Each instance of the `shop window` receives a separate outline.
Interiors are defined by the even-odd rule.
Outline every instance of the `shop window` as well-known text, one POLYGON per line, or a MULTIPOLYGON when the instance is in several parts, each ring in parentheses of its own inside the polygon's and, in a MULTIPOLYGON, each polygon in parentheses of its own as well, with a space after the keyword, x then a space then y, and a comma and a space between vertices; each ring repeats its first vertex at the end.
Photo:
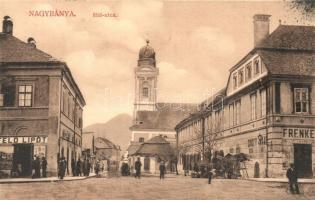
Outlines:
POLYGON ((250 96, 251 106, 251 120, 257 119, 256 118, 256 94, 257 93, 253 94, 250 96))
POLYGON ((33 86, 29 85, 19 85, 18 93, 19 101, 19 106, 22 107, 28 107, 32 106, 32 100, 33 90, 33 86))
POLYGON ((294 107, 295 113, 305 113, 309 112, 309 93, 308 88, 294 88, 294 101, 295 109, 294 107))

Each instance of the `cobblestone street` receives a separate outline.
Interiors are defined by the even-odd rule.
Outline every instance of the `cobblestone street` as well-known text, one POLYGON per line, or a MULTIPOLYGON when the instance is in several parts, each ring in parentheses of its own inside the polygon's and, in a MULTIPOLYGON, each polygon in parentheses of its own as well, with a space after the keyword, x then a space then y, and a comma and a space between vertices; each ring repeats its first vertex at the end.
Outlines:
POLYGON ((43 199, 47 200, 62 199, 87 199, 91 200, 102 199, 170 199, 174 200, 179 199, 212 199, 229 200, 233 199, 252 200, 262 200, 275 199, 279 200, 302 199, 315 199, 315 189, 314 184, 300 184, 302 195, 291 195, 287 190, 287 185, 284 183, 268 183, 251 181, 214 179, 212 184, 208 185, 206 179, 193 179, 189 177, 175 177, 173 176, 161 181, 156 177, 144 177, 139 180, 131 177, 109 178, 91 178, 79 181, 70 181, 47 183, 35 183, 3 184, 0 185, 0 199, 10 200, 13 199, 21 199, 25 200, 32 199, 43 199))

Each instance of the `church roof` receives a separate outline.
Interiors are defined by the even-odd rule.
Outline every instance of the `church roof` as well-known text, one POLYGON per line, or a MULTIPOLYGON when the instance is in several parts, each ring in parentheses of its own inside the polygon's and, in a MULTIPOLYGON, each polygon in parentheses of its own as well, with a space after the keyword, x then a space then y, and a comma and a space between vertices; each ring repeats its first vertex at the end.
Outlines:
POLYGON ((134 130, 147 130, 170 131, 175 131, 175 128, 176 124, 188 116, 192 113, 196 112, 197 108, 197 104, 186 104, 166 103, 157 103, 157 111, 137 111, 136 116, 136 123, 129 129, 134 130))
POLYGON ((155 59, 155 52, 153 48, 149 45, 149 40, 147 40, 147 45, 144 46, 140 49, 139 54, 139 60, 148 59, 155 59))

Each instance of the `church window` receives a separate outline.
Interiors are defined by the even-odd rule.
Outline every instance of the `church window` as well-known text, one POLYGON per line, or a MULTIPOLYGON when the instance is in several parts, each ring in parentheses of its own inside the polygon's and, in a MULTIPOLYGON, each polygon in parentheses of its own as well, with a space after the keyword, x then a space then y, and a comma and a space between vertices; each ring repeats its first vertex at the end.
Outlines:
POLYGON ((150 97, 149 96, 149 89, 146 87, 144 87, 142 92, 142 96, 146 98, 150 97))
POLYGON ((142 137, 140 137, 139 140, 139 142, 144 142, 144 138, 142 137))

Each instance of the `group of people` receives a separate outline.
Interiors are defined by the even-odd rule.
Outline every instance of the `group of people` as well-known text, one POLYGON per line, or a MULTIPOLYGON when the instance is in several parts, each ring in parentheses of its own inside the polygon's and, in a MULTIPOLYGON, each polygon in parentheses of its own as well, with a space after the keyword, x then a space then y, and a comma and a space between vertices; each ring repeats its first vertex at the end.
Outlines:
POLYGON ((74 158, 71 160, 71 164, 72 174, 74 176, 89 176, 91 168, 91 164, 89 159, 87 159, 85 158, 82 162, 80 158, 76 162, 74 158))
MULTIPOLYGON (((140 178, 141 174, 141 170, 142 164, 139 157, 138 157, 136 162, 135 163, 135 169, 136 173, 135 174, 135 178, 141 179, 140 178)), ((166 168, 164 161, 161 161, 159 166, 160 176, 160 180, 165 178, 166 168)))
POLYGON ((43 158, 41 160, 39 156, 36 156, 34 160, 32 162, 32 170, 33 168, 32 178, 39 178, 41 177, 41 173, 40 173, 42 169, 42 177, 47 177, 47 172, 46 174, 47 168, 47 161, 45 157, 41 157, 43 158))

